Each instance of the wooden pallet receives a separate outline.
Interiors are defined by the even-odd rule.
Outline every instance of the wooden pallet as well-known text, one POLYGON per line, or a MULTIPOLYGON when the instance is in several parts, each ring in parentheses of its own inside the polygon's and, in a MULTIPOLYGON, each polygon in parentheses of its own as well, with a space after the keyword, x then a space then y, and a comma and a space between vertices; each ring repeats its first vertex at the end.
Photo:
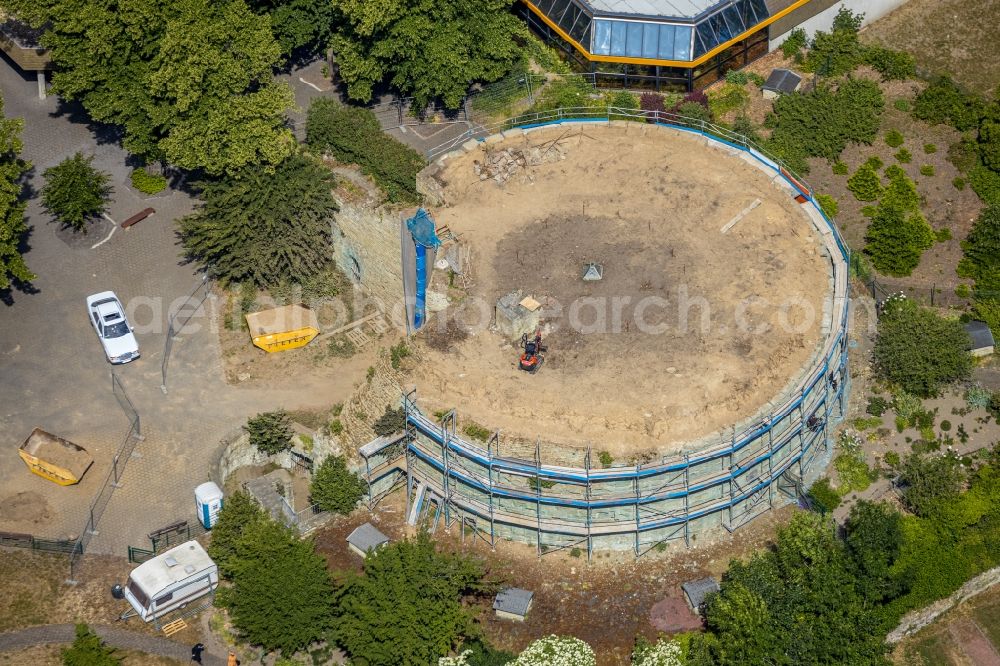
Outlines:
POLYGON ((163 626, 162 630, 165 635, 169 637, 183 630, 188 626, 183 618, 173 621, 163 626))

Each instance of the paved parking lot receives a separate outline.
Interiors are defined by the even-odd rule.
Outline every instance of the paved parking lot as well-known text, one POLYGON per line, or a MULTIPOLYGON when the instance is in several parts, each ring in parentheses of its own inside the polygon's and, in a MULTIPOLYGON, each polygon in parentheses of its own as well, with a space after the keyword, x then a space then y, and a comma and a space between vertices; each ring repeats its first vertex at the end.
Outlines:
POLYGON ((211 327, 214 301, 210 300, 173 347, 168 395, 162 394, 160 372, 168 310, 197 284, 196 268, 183 262, 176 242, 174 220, 193 209, 192 197, 178 190, 148 200, 129 188, 126 152, 81 121, 82 115, 61 113, 57 99, 37 100, 35 80, 22 77, 7 60, 0 63, 0 83, 7 116, 25 118, 23 157, 34 164, 29 187, 40 188, 42 171, 78 151, 95 156, 95 166, 112 174, 115 193, 108 215, 118 222, 150 205, 157 213, 128 231, 117 230, 108 238, 112 223, 100 223, 84 238, 59 230, 33 196, 26 211, 31 232, 26 260, 37 278, 34 293, 11 292, 9 305, 0 304, 0 530, 22 531, 53 538, 75 537, 84 526, 89 503, 107 474, 112 456, 128 429, 128 421, 111 392, 110 369, 88 320, 84 300, 87 295, 111 288, 122 299, 134 325, 143 358, 116 369, 140 415, 145 440, 138 445, 139 456, 130 460, 91 546, 91 551, 124 555, 126 546, 147 544, 146 532, 179 519, 194 519, 193 487, 205 479, 221 438, 241 426, 248 415, 281 405, 289 408, 328 405, 345 397, 288 386, 267 390, 230 387, 223 381, 216 335, 211 327), (29 473, 17 455, 17 448, 35 425, 79 443, 91 452, 96 462, 80 486, 62 488, 29 473))

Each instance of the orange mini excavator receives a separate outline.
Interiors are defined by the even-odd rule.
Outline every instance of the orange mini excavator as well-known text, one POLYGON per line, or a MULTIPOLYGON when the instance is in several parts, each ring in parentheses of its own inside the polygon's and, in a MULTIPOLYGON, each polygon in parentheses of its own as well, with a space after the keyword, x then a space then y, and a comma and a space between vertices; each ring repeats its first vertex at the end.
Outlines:
POLYGON ((542 345, 542 336, 540 331, 537 330, 533 338, 529 339, 528 334, 522 334, 521 345, 524 351, 519 360, 519 366, 522 371, 533 373, 541 366, 544 360, 543 354, 547 351, 546 347, 542 345))

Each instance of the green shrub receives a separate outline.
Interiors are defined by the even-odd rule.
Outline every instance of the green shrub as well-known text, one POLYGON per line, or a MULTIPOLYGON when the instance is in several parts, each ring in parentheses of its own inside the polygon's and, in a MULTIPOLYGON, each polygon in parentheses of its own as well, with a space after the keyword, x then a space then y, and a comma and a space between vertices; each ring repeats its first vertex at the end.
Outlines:
POLYGON ((703 105, 697 102, 691 101, 681 103, 678 108, 677 113, 690 121, 699 122, 711 122, 713 118, 711 111, 703 105))
MULTIPOLYGON (((945 319, 932 310, 921 307, 906 299, 891 299, 886 302, 878 322, 878 331, 873 353, 874 368, 878 376, 897 385, 909 394, 925 397, 937 396, 945 385, 968 378, 972 369, 972 358, 967 349, 970 340, 961 323, 955 319, 945 319)), ((920 408, 904 410, 898 407, 896 413, 919 427, 934 423, 932 414, 920 408)))
POLYGON ((923 165, 919 168, 919 172, 921 175, 929 177, 934 176, 935 172, 933 165, 923 165))
POLYGON ((891 147, 896 148, 900 146, 904 143, 904 136, 897 130, 893 129, 888 131, 885 137, 885 142, 891 147))
POLYGON ((285 451, 291 448, 291 440, 293 432, 289 415, 285 410, 276 410, 276 411, 261 413, 249 419, 244 428, 248 433, 250 444, 263 453, 271 455, 285 451))
POLYGON ((965 131, 976 128, 984 112, 984 104, 977 96, 964 94, 949 77, 939 77, 931 82, 916 98, 913 111, 914 116, 933 124, 948 123, 960 131, 965 131))
POLYGON ((41 189, 43 207, 66 227, 86 233, 87 223, 107 211, 113 190, 110 175, 93 167, 94 155, 86 156, 79 152, 42 172, 45 183, 41 189))
POLYGON ((935 235, 937 242, 945 242, 952 239, 952 234, 949 228, 944 227, 935 231, 935 235))
POLYGON ((373 430, 377 436, 386 436, 395 434, 404 430, 406 425, 405 416, 405 410, 401 407, 394 409, 387 405, 383 414, 377 419, 373 425, 373 430))
POLYGON ((838 159, 832 166, 832 172, 837 175, 848 175, 849 171, 848 165, 838 159))
POLYGON ((864 252, 870 256, 873 264, 878 271, 886 275, 907 276, 916 268, 924 251, 933 245, 935 238, 932 229, 920 212, 916 211, 908 213, 900 207, 883 205, 879 205, 865 236, 866 243, 864 252))
POLYGON ((342 456, 328 456, 319 467, 315 473, 310 485, 310 498, 311 502, 318 505, 321 510, 341 514, 348 514, 355 508, 366 492, 366 484, 362 479, 347 468, 346 459, 342 456))
POLYGON ((86 624, 78 623, 75 628, 75 638, 71 646, 62 650, 61 654, 63 666, 120 666, 123 662, 113 647, 107 646, 86 624))
POLYGON ((893 101, 893 106, 898 110, 904 112, 909 112, 911 109, 911 103, 906 99, 900 98, 893 101))
POLYGON ((885 175, 889 180, 889 184, 885 191, 879 206, 896 207, 907 212, 919 212, 921 201, 920 196, 917 191, 915 182, 911 179, 902 168, 897 165, 892 165, 886 169, 885 175))
POLYGON ((493 433, 491 431, 475 422, 470 422, 464 427, 463 432, 472 439, 484 442, 488 442, 493 433))
POLYGON ((940 428, 942 432, 947 432, 951 430, 952 425, 949 420, 942 420, 940 424, 940 428))
POLYGON ((904 147, 897 151, 894 156, 898 162, 903 163, 910 163, 912 159, 912 155, 908 149, 904 147))
POLYGON ((885 48, 878 46, 869 46, 864 49, 863 61, 881 74, 884 80, 905 80, 916 76, 916 67, 914 57, 908 53, 885 48))
POLYGON ((748 105, 750 98, 749 93, 744 86, 727 82, 720 87, 709 92, 709 107, 713 116, 717 118, 731 111, 744 108, 748 105))
POLYGON ((306 142, 313 150, 330 152, 335 158, 343 162, 356 164, 383 189, 392 202, 415 202, 420 199, 416 189, 416 174, 426 165, 423 157, 416 151, 383 132, 377 118, 370 110, 341 104, 329 98, 317 98, 312 101, 308 111, 306 131, 306 142))
POLYGON ((826 194, 817 194, 813 198, 827 217, 832 219, 836 217, 839 211, 839 204, 833 196, 826 194))
POLYGON ((875 478, 872 471, 865 462, 861 454, 843 453, 834 458, 834 466, 838 473, 840 484, 837 490, 842 497, 854 492, 862 492, 867 489, 875 478))
POLYGON ((875 215, 878 209, 877 206, 871 205, 867 205, 861 208, 861 214, 866 217, 871 218, 875 215))
POLYGON ((878 171, 882 169, 884 165, 883 161, 877 155, 872 155, 863 163, 869 166, 876 171, 878 171))
POLYGON ((966 139, 962 139, 950 145, 947 154, 947 158, 961 173, 965 174, 974 168, 979 164, 979 154, 976 142, 966 139))
POLYGON ((332 357, 347 358, 351 357, 357 352, 355 345, 345 336, 335 336, 328 341, 327 350, 332 357))
POLYGON ((898 467, 900 463, 900 457, 898 453, 894 451, 889 451, 884 454, 883 460, 889 467, 894 468, 898 467))
POLYGON ((839 493, 831 487, 829 479, 825 477, 814 482, 808 491, 808 496, 812 503, 818 507, 822 513, 829 513, 834 511, 841 503, 841 497, 839 493))
POLYGON ((880 395, 875 395, 869 398, 865 412, 875 417, 881 417, 890 408, 891 404, 887 399, 880 395))
POLYGON ((884 105, 884 98, 878 84, 870 80, 847 79, 835 89, 829 85, 820 85, 810 92, 786 94, 774 101, 773 133, 765 146, 797 172, 806 173, 808 169, 807 157, 822 157, 828 160, 836 160, 849 142, 871 144, 877 134, 884 105))
POLYGON ((880 427, 883 420, 879 417, 872 416, 867 418, 863 417, 857 418, 852 421, 852 426, 859 431, 864 431, 874 429, 880 427))
POLYGON ((875 201, 882 195, 883 189, 878 173, 867 163, 860 167, 848 180, 847 184, 848 188, 854 195, 857 200, 862 201, 875 201))
POLYGON ((848 73, 864 60, 865 49, 858 40, 857 31, 861 14, 854 14, 843 6, 834 20, 832 32, 816 31, 805 60, 805 68, 809 71, 816 72, 822 76, 838 76, 848 73))
POLYGON ((952 184, 957 190, 962 191, 965 189, 966 182, 964 178, 960 177, 957 177, 952 180, 952 184))
POLYGON ((601 451, 598 456, 600 463, 603 468, 609 468, 613 465, 614 460, 613 456, 607 451, 601 451))
POLYGON ((965 299, 970 298, 972 294, 971 288, 966 284, 963 283, 956 286, 954 292, 957 297, 965 299))
POLYGON ((339 418, 335 418, 330 421, 329 426, 330 431, 332 435, 337 436, 341 435, 344 431, 344 426, 342 422, 339 418))
POLYGON ((924 154, 932 154, 937 152, 937 148, 935 144, 931 143, 925 143, 923 146, 924 154))
POLYGON ((1000 205, 1000 173, 995 172, 983 166, 977 166, 970 171, 968 181, 971 188, 987 206, 992 206, 1000 205))
POLYGON ((578 547, 573 547, 570 552, 570 556, 575 558, 579 558, 581 557, 583 553, 582 549, 578 547))
MULTIPOLYGON (((631 111, 637 111, 640 107, 639 97, 625 90, 621 90, 606 94, 605 101, 608 106, 613 108, 631 111)), ((633 116, 611 112, 610 119, 629 120, 644 120, 633 115, 633 116)))
POLYGON ((405 339, 390 348, 390 360, 392 368, 398 370, 401 366, 402 360, 410 356, 410 351, 406 344, 405 339))
POLYGON ((802 28, 796 28, 790 32, 788 37, 781 43, 780 48, 785 58, 792 58, 802 50, 806 46, 807 40, 806 31, 802 28))
POLYGON ((167 178, 161 175, 153 175, 148 173, 145 169, 139 168, 132 171, 130 175, 130 179, 133 187, 143 193, 149 195, 153 195, 158 193, 167 187, 167 178))

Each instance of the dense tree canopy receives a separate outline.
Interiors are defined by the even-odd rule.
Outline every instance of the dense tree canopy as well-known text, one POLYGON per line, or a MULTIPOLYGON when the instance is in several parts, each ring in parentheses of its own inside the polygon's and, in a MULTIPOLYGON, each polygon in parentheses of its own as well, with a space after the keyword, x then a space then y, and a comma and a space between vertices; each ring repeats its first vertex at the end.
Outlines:
POLYGON ((918 265, 923 252, 933 245, 935 238, 933 230, 919 211, 907 211, 898 206, 882 205, 878 206, 866 233, 864 252, 870 256, 876 269, 883 274, 899 276, 909 276, 918 265))
POLYGON ((31 166, 20 158, 22 146, 20 135, 23 125, 23 119, 7 119, 3 114, 3 100, 0 96, 0 291, 8 289, 13 282, 24 283, 30 282, 35 276, 30 272, 21 255, 21 244, 27 232, 24 214, 26 204, 21 198, 21 177, 31 166))
POLYGON ((315 50, 326 45, 332 33, 334 3, 329 0, 249 0, 250 7, 258 13, 266 13, 270 16, 272 32, 286 54, 290 54, 299 49, 315 50))
POLYGON ((893 298, 887 302, 878 321, 878 331, 874 349, 874 363, 876 371, 882 378, 897 384, 909 393, 924 397, 936 396, 946 384, 967 378, 972 371, 972 358, 969 352, 970 340, 961 323, 956 319, 946 319, 929 309, 921 307, 909 300, 893 298))
POLYGON ((437 552, 429 536, 423 532, 416 539, 394 543, 379 549, 365 558, 364 575, 349 574, 345 584, 336 591, 336 619, 334 633, 338 643, 354 658, 374 666, 424 666, 447 654, 471 627, 471 613, 460 604, 462 595, 483 591, 483 569, 476 560, 463 556, 437 552))
POLYGON ((106 646, 100 638, 85 624, 77 624, 75 628, 75 638, 71 646, 62 650, 62 662, 64 666, 121 666, 122 660, 116 656, 116 652, 113 648, 106 646))
POLYGON ((92 166, 93 156, 86 156, 78 152, 73 156, 65 159, 57 165, 44 170, 45 184, 42 189, 42 200, 44 207, 64 225, 86 233, 86 224, 95 217, 106 211, 113 189, 110 184, 110 176, 92 166))
POLYGON ((327 168, 308 157, 296 155, 277 166, 274 174, 262 167, 252 167, 239 174, 201 183, 203 206, 179 223, 182 242, 189 257, 207 266, 214 275, 226 282, 250 281, 263 288, 283 281, 300 282, 329 267, 332 261, 332 223, 337 207, 332 195, 333 176, 327 168))
POLYGON ((52 89, 68 99, 79 99, 94 120, 122 126, 126 149, 151 159, 165 159, 186 169, 202 169, 212 174, 234 171, 251 164, 278 164, 293 151, 294 139, 284 127, 283 112, 293 104, 290 88, 273 80, 272 69, 281 61, 281 48, 271 33, 269 16, 254 15, 242 0, 154 0, 142 3, 119 0, 10 0, 9 7, 35 24, 48 27, 42 41, 51 48, 56 67, 52 89))
POLYGON ((525 25, 510 13, 511 0, 336 0, 335 32, 331 45, 341 77, 346 84, 349 98, 364 102, 371 101, 376 86, 385 80, 402 93, 416 98, 419 107, 438 97, 450 108, 458 108, 471 82, 494 81, 505 75, 519 54, 519 47, 514 38, 526 31, 525 25))

